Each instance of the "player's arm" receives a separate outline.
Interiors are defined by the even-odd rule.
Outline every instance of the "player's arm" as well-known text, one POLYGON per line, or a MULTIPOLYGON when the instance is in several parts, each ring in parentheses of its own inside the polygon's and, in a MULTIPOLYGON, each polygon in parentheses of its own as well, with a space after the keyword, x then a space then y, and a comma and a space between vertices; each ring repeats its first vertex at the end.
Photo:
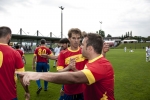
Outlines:
POLYGON ((106 54, 109 50, 109 44, 104 42, 102 52, 102 54, 105 58, 106 56, 106 54))
MULTIPOLYGON (((16 65, 15 63, 16 67, 15 65, 16 71, 20 72, 24 72, 25 70, 24 69, 24 65, 22 61, 22 59, 19 53, 17 51, 15 57, 16 61, 16 65)), ((19 75, 20 79, 19 77, 20 82, 22 85, 26 93, 25 92, 26 96, 26 98, 25 96, 26 100, 29 100, 30 96, 28 86, 25 86, 24 82, 23 84, 23 76, 19 75)))
POLYGON ((48 51, 47 59, 56 60, 57 60, 58 56, 54 56, 51 50, 49 48, 48 51))
POLYGON ((80 83, 88 83, 88 80, 85 74, 81 71, 76 71, 78 72, 66 72, 56 73, 48 72, 44 73, 34 72, 28 72, 20 73, 16 72, 19 74, 24 75, 24 76, 23 80, 24 84, 29 85, 31 79, 32 80, 39 80, 39 79, 54 83, 61 84, 71 84, 75 83, 73 84, 80 83))
POLYGON ((58 72, 65 72, 70 70, 70 67, 68 66, 66 67, 61 69, 57 69, 58 72))
POLYGON ((36 57, 37 59, 36 54, 34 54, 33 59, 32 65, 32 69, 35 70, 35 65, 36 59, 36 57))
POLYGON ((71 70, 75 71, 79 71, 77 70, 75 64, 76 66, 76 62, 74 58, 71 58, 70 61, 69 65, 66 67, 62 69, 58 69, 58 72, 63 72, 71 70))
POLYGON ((75 68, 77 67, 71 68, 69 67, 71 66, 68 66, 63 69, 56 70, 59 72, 65 72, 70 70, 77 71, 79 70, 75 68))
POLYGON ((22 57, 24 60, 25 65, 26 64, 26 60, 24 55, 22 57))
POLYGON ((58 56, 52 55, 47 55, 47 57, 48 59, 57 60, 58 56))
MULTIPOLYGON (((23 76, 19 75, 19 78, 20 82, 24 89, 26 93, 29 93, 28 86, 25 86, 23 82, 23 76)), ((15 70, 18 72, 24 72, 24 66, 23 68, 17 69, 15 70)), ((22 62, 22 61, 21 60, 21 62, 22 62)))
POLYGON ((19 79, 21 84, 25 91, 25 100, 29 100, 30 99, 30 95, 29 91, 28 86, 23 83, 23 76, 19 75, 19 79))
POLYGON ((38 49, 39 48, 35 49, 32 62, 32 69, 35 70, 35 63, 37 60, 38 49))
POLYGON ((28 85, 27 87, 23 82, 23 76, 19 75, 20 80, 19 78, 21 84, 22 84, 23 87, 26 93, 29 93, 28 85))
POLYGON ((48 54, 42 54, 41 57, 53 60, 57 60, 58 56, 56 56, 51 53, 52 54, 46 55, 48 54))
POLYGON ((57 62, 57 71, 59 72, 63 72, 71 70, 70 69, 67 65, 67 67, 64 66, 66 66, 65 62, 65 58, 64 55, 66 55, 62 52, 60 52, 57 62))

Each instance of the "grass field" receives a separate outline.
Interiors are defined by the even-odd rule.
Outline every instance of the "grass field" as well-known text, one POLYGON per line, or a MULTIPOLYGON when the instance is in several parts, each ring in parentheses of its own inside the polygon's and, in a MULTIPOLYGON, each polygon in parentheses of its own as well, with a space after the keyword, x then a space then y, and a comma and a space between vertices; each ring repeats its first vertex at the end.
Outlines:
POLYGON ((126 43, 122 44, 122 43, 118 46, 114 48, 119 49, 124 49, 122 48, 127 47, 128 49, 132 48, 133 49, 144 49, 142 48, 146 49, 144 48, 150 45, 150 41, 149 43, 126 43))
MULTIPOLYGON (((112 49, 107 53, 106 57, 112 64, 114 69, 115 75, 115 99, 118 100, 150 100, 150 62, 146 62, 145 57, 145 49, 137 49, 132 53, 128 52, 124 52, 124 50, 122 49, 112 49)), ((61 87, 61 85, 50 83, 48 85, 48 91, 45 92, 43 89, 40 94, 37 96, 36 94, 37 86, 35 81, 32 81, 29 87, 31 96, 31 100, 58 100, 59 96, 59 92, 61 87)), ((25 67, 27 71, 31 71, 32 69, 32 54, 26 54, 27 63, 25 67)), ((22 87, 18 81, 17 83, 18 99, 20 100, 24 100, 24 91, 22 87)), ((55 73, 56 69, 52 67, 53 63, 52 59, 51 62, 51 71, 55 73)), ((43 80, 42 82, 41 81, 43 87, 43 80)))

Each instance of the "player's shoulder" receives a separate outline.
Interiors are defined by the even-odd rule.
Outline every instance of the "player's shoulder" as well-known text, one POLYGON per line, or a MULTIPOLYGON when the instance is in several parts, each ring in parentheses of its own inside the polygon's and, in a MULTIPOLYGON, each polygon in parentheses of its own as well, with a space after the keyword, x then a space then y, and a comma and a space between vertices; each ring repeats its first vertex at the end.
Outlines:
POLYGON ((14 57, 19 55, 20 56, 19 52, 23 53, 22 52, 22 51, 18 49, 18 50, 11 48, 10 47, 11 51, 10 49, 11 52, 10 53, 14 55, 14 57))
POLYGON ((64 55, 69 53, 70 52, 67 48, 66 50, 62 50, 60 51, 60 55, 64 55))
POLYGON ((41 47, 36 47, 35 51, 36 50, 37 50, 41 47))
POLYGON ((104 57, 102 57, 98 59, 97 63, 103 65, 111 65, 110 61, 104 57))

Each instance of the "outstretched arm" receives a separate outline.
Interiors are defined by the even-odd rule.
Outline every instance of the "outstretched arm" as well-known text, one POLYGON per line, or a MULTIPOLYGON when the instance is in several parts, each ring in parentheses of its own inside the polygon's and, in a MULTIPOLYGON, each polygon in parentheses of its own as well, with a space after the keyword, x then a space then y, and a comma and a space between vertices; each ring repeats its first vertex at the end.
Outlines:
POLYGON ((76 72, 64 72, 58 73, 46 72, 42 73, 44 72, 41 73, 37 72, 27 72, 19 73, 21 72, 16 72, 17 74, 24 75, 23 81, 25 85, 29 85, 30 84, 30 80, 39 80, 39 79, 54 83, 61 84, 66 84, 81 83, 88 83, 88 80, 84 73, 82 71, 78 71, 76 72))

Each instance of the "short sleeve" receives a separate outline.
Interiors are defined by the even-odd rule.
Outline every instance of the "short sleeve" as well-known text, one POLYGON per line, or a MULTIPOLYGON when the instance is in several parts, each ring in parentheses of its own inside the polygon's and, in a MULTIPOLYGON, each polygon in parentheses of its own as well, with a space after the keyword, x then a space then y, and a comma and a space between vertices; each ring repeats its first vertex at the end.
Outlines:
POLYGON ((63 69, 65 65, 65 53, 64 55, 63 51, 61 51, 58 57, 57 64, 57 70, 63 69))

